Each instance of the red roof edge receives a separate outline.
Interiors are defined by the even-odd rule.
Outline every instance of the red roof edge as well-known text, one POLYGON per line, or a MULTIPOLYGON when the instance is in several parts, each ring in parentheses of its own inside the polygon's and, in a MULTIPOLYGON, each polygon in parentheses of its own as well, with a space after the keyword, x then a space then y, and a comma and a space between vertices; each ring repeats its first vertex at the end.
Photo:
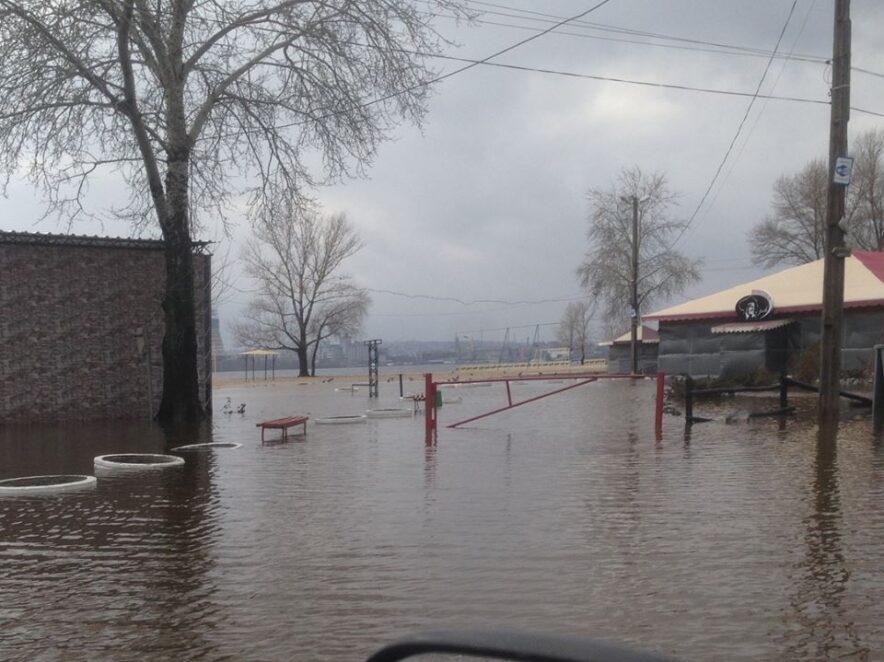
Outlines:
MULTIPOLYGON (((731 319, 736 321, 735 310, 724 311, 666 316, 644 316, 643 319, 661 322, 696 321, 707 319, 731 319)), ((778 307, 774 309, 774 314, 791 314, 816 312, 821 311, 822 307, 819 303, 799 306, 778 307)), ((884 299, 876 299, 850 302, 844 302, 844 308, 859 308, 884 306, 884 299)), ((884 260, 882 260, 882 269, 884 269, 884 260)))
POLYGON ((858 251, 854 250, 850 254, 855 257, 871 272, 881 281, 884 282, 884 252, 872 251, 858 251))

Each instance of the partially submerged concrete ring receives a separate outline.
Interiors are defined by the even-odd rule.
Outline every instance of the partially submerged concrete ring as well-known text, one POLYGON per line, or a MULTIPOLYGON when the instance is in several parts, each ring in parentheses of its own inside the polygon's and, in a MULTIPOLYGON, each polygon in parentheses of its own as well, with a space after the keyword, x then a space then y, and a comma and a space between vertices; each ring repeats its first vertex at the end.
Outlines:
POLYGON ((410 418, 414 416, 413 409, 397 408, 380 408, 382 409, 366 410, 366 418, 410 418))
POLYGON ((53 493, 94 487, 97 483, 95 476, 81 475, 42 475, 0 480, 0 495, 23 495, 53 493))
POLYGON ((170 468, 184 465, 185 462, 183 458, 171 455, 131 453, 124 453, 120 454, 111 454, 94 457, 94 465, 96 469, 107 470, 116 470, 137 471, 170 468))
POLYGON ((327 424, 342 424, 363 423, 367 420, 365 415, 349 415, 345 416, 335 416, 315 419, 315 423, 320 425, 327 424))
POLYGON ((194 451, 211 450, 221 448, 230 448, 228 449, 240 448, 243 444, 236 442, 207 442, 203 443, 198 443, 179 446, 169 449, 173 452, 187 452, 194 451))

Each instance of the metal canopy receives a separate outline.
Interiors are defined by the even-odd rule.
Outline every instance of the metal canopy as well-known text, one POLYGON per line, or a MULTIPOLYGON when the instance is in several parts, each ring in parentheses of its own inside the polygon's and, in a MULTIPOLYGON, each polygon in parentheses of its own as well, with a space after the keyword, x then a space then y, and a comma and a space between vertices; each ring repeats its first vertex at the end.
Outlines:
POLYGON ((795 319, 777 319, 775 320, 766 320, 755 322, 741 322, 718 325, 711 328, 711 334, 742 333, 747 333, 764 332, 783 327, 793 323, 795 319))

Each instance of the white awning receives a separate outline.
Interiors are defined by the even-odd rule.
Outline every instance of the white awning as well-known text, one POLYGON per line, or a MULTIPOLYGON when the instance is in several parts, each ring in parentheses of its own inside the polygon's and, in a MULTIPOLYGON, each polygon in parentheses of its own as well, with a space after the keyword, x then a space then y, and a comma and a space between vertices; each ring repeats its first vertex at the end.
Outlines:
POLYGON ((715 326, 710 329, 713 334, 736 333, 745 333, 764 332, 783 327, 793 323, 795 319, 776 319, 754 322, 745 322, 729 323, 715 326))

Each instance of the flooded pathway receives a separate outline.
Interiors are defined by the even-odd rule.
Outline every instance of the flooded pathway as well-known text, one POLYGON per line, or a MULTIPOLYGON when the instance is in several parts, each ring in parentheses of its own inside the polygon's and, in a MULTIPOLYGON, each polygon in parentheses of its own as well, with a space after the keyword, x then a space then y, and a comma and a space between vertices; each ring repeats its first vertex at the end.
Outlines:
MULTIPOLYGON (((818 443, 811 423, 760 420, 731 426, 719 421, 698 426, 686 437, 681 419, 667 417, 662 445, 653 440, 653 383, 597 383, 455 430, 441 428, 437 447, 424 448, 422 419, 379 419, 356 425, 314 426, 315 417, 360 414, 367 408, 400 406, 392 384, 382 384, 380 402, 370 403, 363 393, 336 393, 330 384, 268 386, 260 384, 216 392, 218 410, 226 397, 246 404, 246 415, 216 415, 210 432, 169 441, 152 425, 73 425, 65 427, 0 427, 0 478, 47 473, 91 473, 94 455, 122 452, 163 452, 168 445, 204 441, 241 442, 240 448, 188 454, 186 467, 137 478, 100 478, 95 490, 62 496, 0 498, 0 659, 133 659, 361 660, 384 642, 421 629, 487 626, 534 629, 606 639, 688 660, 875 659, 884 649, 884 584, 879 567, 884 551, 884 456, 866 421, 845 424, 836 451, 818 443), (312 419, 307 437, 262 445, 256 421, 308 411, 312 419)), ((442 407, 441 425, 501 405, 502 387, 456 389, 463 402, 442 407)), ((513 385, 527 396, 555 385, 513 385)))

